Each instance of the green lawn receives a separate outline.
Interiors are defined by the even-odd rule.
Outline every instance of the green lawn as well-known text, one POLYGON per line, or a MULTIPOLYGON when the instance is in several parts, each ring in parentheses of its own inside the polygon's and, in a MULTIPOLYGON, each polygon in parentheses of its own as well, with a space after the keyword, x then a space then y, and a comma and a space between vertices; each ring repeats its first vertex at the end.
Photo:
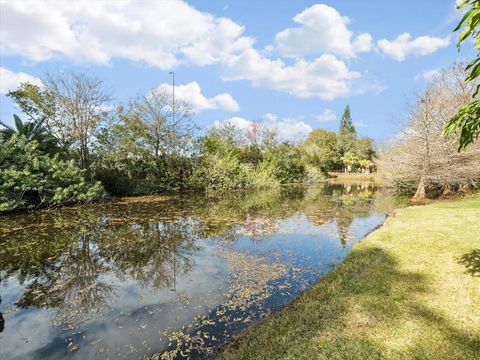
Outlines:
POLYGON ((220 359, 480 359, 480 197, 476 195, 465 199, 400 209, 383 226, 357 245, 343 263, 292 304, 243 333, 238 340, 220 354, 220 359))
POLYGON ((380 176, 376 173, 365 174, 363 173, 348 173, 334 172, 330 172, 329 175, 330 176, 329 181, 334 182, 346 182, 351 181, 355 182, 362 181, 368 181, 377 183, 381 183, 382 182, 380 176))

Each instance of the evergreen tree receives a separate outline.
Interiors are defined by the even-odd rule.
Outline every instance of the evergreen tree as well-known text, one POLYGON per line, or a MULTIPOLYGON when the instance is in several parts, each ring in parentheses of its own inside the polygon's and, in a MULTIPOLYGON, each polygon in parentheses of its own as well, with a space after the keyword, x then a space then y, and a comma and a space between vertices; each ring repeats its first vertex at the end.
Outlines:
POLYGON ((356 135, 356 131, 351 118, 350 109, 349 105, 346 105, 344 112, 341 119, 339 133, 341 135, 348 135, 346 134, 356 135))
POLYGON ((337 155, 339 158, 343 156, 349 152, 356 153, 356 141, 357 139, 355 127, 353 125, 350 113, 350 107, 347 105, 345 109, 340 122, 340 126, 337 141, 337 155))

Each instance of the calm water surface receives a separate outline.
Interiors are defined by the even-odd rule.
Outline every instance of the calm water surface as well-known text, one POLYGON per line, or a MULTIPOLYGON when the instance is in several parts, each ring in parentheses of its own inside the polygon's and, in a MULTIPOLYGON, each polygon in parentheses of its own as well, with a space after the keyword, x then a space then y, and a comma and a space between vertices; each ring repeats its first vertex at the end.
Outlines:
POLYGON ((385 191, 364 183, 327 185, 313 188, 293 187, 267 191, 233 192, 223 196, 191 195, 121 199, 112 203, 44 211, 0 217, 0 359, 142 359, 146 357, 169 358, 203 358, 212 354, 238 332, 293 300, 345 257, 354 243, 383 222, 387 212, 399 204, 385 191))

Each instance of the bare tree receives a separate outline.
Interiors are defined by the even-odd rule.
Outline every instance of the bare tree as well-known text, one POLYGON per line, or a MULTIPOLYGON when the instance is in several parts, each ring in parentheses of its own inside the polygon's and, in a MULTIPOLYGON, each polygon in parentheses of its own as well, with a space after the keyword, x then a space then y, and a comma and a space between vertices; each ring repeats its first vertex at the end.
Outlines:
POLYGON ((478 185, 480 181, 480 148, 479 144, 472 145, 469 150, 461 153, 457 153, 455 139, 442 137, 442 131, 447 121, 463 106, 469 101, 475 88, 475 83, 465 83, 465 65, 461 63, 455 63, 437 76, 418 99, 411 111, 407 124, 397 140, 384 148, 379 163, 389 181, 398 184, 406 184, 413 181, 417 184, 413 200, 423 200, 426 196, 426 189, 433 189, 440 190, 446 195, 452 191, 478 185))
POLYGON ((157 157, 163 155, 185 153, 187 150, 191 140, 195 126, 192 120, 193 116, 190 104, 184 101, 180 101, 176 100, 173 106, 172 95, 163 89, 155 89, 143 96, 139 96, 128 104, 127 108, 121 111, 120 117, 122 118, 124 127, 128 133, 129 141, 147 152, 147 154, 157 157))
POLYGON ((277 135, 275 130, 265 124, 260 120, 254 120, 250 122, 249 127, 245 130, 244 135, 245 139, 252 145, 256 146, 260 146, 260 147, 268 145, 275 141, 277 135))
POLYGON ((82 168, 87 168, 90 164, 90 149, 95 129, 100 120, 106 115, 111 97, 104 89, 103 81, 94 77, 88 76, 82 73, 59 73, 55 74, 48 74, 44 82, 46 88, 53 100, 55 108, 51 115, 45 120, 50 131, 59 141, 63 147, 72 149, 78 155, 79 163, 82 168))

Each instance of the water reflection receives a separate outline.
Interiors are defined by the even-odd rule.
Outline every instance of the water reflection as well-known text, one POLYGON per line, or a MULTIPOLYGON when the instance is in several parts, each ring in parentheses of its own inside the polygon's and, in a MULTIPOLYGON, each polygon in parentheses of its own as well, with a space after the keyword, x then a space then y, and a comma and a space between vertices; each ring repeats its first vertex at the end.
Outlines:
MULTIPOLYGON (((2 333, 4 329, 4 326, 5 322, 3 317, 3 313, 1 311, 0 314, 0 333, 2 333)), ((0 305, 2 301, 1 299, 1 295, 0 297, 0 305)))
POLYGON ((168 350, 171 356, 201 357, 211 352, 234 334, 269 311, 290 301, 343 258, 353 243, 381 222, 385 213, 396 205, 391 196, 376 189, 371 183, 326 185, 314 188, 295 187, 212 196, 194 195, 124 199, 106 204, 60 209, 2 217, 0 227, 0 290, 4 296, 0 319, 0 358, 130 358, 147 356, 168 350), (5 331, 3 317, 8 321, 5 331))

